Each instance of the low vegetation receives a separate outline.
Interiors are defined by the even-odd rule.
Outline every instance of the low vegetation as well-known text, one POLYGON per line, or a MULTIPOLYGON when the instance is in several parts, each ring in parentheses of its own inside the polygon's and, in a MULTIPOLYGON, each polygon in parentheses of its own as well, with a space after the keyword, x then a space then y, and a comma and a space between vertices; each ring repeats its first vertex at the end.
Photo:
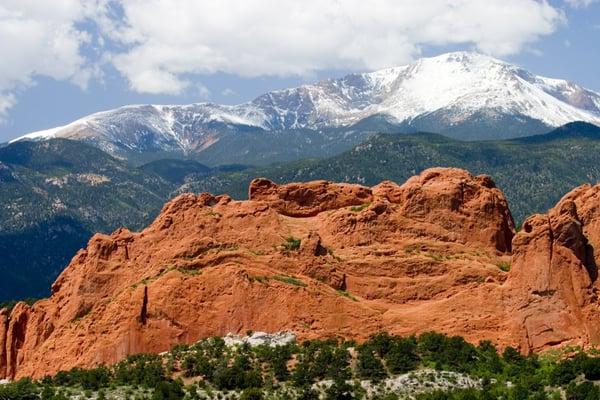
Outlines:
POLYGON ((511 263, 509 262, 504 262, 504 261, 497 264, 498 268, 504 272, 509 272, 511 267, 511 263))
POLYGON ((426 333, 419 336, 401 337, 380 333, 363 343, 331 340, 315 340, 272 347, 243 345, 227 346, 222 338, 210 338, 192 345, 179 345, 163 355, 139 354, 133 355, 111 367, 103 366, 88 370, 77 368, 35 381, 26 379, 0 386, 0 399, 42 399, 46 400, 73 399, 247 399, 384 399, 415 398, 419 400, 456 399, 599 399, 600 391, 592 382, 600 379, 600 359, 580 351, 569 350, 570 357, 554 354, 551 358, 533 354, 526 357, 510 346, 500 353, 490 342, 484 341, 475 346, 456 336, 450 337, 436 333, 426 333))
POLYGON ((33 305, 36 301, 41 300, 38 298, 27 298, 19 300, 15 300, 0 302, 0 310, 4 308, 6 308, 9 313, 14 307, 17 303, 22 302, 23 302, 29 305, 33 305))
POLYGON ((275 275, 271 277, 274 278, 272 279, 291 285, 301 287, 305 287, 308 285, 302 281, 298 278, 293 276, 283 275, 275 275))
POLYGON ((370 206, 370 204, 368 203, 357 206, 353 206, 349 209, 353 212, 358 212, 362 211, 370 206))
POLYGON ((284 251, 296 251, 300 249, 301 243, 301 239, 296 238, 292 236, 288 236, 285 240, 283 244, 284 251))

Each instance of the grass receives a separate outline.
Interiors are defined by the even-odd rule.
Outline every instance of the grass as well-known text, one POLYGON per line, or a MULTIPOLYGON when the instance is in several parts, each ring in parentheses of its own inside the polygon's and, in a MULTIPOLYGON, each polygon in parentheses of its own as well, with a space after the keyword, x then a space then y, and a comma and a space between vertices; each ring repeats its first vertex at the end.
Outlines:
POLYGON ((358 206, 354 206, 349 209, 353 212, 358 212, 362 211, 367 208, 369 207, 370 203, 366 203, 358 206))
POLYGON ((419 247, 414 245, 411 245, 404 248, 405 253, 408 254, 412 254, 421 251, 419 247))
POLYGON ((288 236, 285 240, 283 247, 285 251, 295 251, 299 250, 301 243, 301 239, 294 238, 293 236, 288 236))
POLYGON ((307 287, 307 284, 295 277, 286 275, 276 275, 272 276, 272 278, 278 281, 291 285, 299 287, 307 287))
POLYGON ((498 268, 504 272, 509 272, 511 268, 511 263, 509 262, 502 261, 497 264, 498 268))
POLYGON ((167 273, 177 268, 174 267, 176 266, 171 265, 167 265, 162 268, 162 270, 156 276, 144 278, 130 286, 132 289, 136 289, 138 285, 143 285, 147 286, 148 284, 157 280, 167 273))
POLYGON ((201 270, 199 269, 189 268, 181 267, 176 270, 183 274, 191 276, 197 276, 201 274, 201 270))
POLYGON ((433 250, 424 250, 421 246, 415 245, 411 245, 404 248, 404 252, 409 255, 423 255, 432 259, 437 262, 441 262, 445 260, 450 260, 462 258, 460 254, 447 254, 433 250))
POLYGON ((431 258, 435 261, 437 261, 439 262, 447 258, 446 257, 446 256, 440 253, 433 251, 429 251, 428 253, 427 251, 427 256, 431 258))
POLYGON ((346 297, 354 301, 358 301, 358 299, 350 293, 348 291, 344 290, 338 290, 335 292, 341 296, 346 297))
POLYGON ((267 284, 269 280, 269 277, 261 275, 252 275, 249 277, 251 282, 258 282, 263 284, 267 284))

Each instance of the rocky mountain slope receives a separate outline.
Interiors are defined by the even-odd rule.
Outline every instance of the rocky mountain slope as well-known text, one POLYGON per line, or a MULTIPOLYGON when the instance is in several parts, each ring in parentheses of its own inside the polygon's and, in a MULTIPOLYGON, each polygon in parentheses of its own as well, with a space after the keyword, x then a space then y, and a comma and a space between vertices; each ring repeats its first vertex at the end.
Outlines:
POLYGON ((439 166, 464 168, 474 173, 483 173, 492 176, 505 193, 514 217, 519 225, 530 214, 547 211, 565 194, 573 188, 583 183, 600 181, 600 127, 583 123, 571 123, 546 134, 513 140, 465 142, 455 140, 436 134, 422 133, 411 135, 377 135, 347 152, 327 159, 311 159, 193 179, 184 184, 180 190, 199 192, 227 193, 238 199, 246 198, 246 188, 255 176, 263 176, 279 183, 320 179, 368 185, 374 185, 383 180, 389 179, 399 182, 403 181, 427 168, 439 166))
POLYGON ((110 232, 120 226, 129 226, 132 230, 141 228, 153 219, 176 186, 153 173, 138 170, 91 146, 75 141, 59 139, 45 142, 19 142, 0 148, 0 252, 0 300, 46 295, 51 284, 78 249, 83 247, 94 232, 110 232))
POLYGON ((600 125, 600 95, 568 81, 537 76, 517 66, 477 53, 456 52, 419 60, 409 65, 322 81, 315 84, 266 93, 247 103, 232 106, 204 103, 185 105, 133 105, 90 115, 65 126, 29 134, 17 140, 26 139, 40 140, 59 137, 81 140, 91 143, 112 154, 126 157, 133 161, 161 158, 166 154, 182 157, 198 157, 202 161, 217 164, 242 162, 255 164, 314 156, 332 155, 356 145, 372 132, 385 130, 400 132, 431 131, 462 139, 496 139, 532 135, 574 121, 584 121, 600 125))
POLYGON ((250 184, 248 201, 234 201, 227 196, 184 194, 169 202, 151 225, 137 234, 123 228, 110 235, 97 234, 74 258, 52 287, 52 296, 30 306, 20 302, 9 314, 0 310, 0 377, 41 376, 78 365, 89 366, 116 361, 133 352, 162 352, 177 343, 192 343, 203 337, 250 330, 271 332, 293 330, 302 339, 331 336, 361 339, 381 330, 402 334, 435 330, 460 335, 474 342, 487 338, 501 346, 514 345, 525 353, 567 344, 586 346, 598 342, 600 332, 597 275, 600 186, 583 185, 566 196, 546 215, 534 215, 517 234, 504 196, 488 176, 473 176, 463 170, 438 168, 425 171, 400 185, 387 181, 372 187, 316 181, 279 186, 262 178, 250 184))

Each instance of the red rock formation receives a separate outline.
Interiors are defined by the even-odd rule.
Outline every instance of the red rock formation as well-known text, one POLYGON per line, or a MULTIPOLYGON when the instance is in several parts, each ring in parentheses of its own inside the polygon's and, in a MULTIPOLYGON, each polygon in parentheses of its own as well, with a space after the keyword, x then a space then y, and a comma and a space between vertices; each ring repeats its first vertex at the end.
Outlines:
POLYGON ((6 353, 6 335, 8 324, 8 310, 4 308, 0 310, 0 377, 4 377, 7 376, 6 371, 7 364, 6 353))
POLYGON ((437 168, 425 171, 400 186, 388 181, 371 188, 322 181, 278 186, 262 178, 251 183, 248 201, 234 201, 226 196, 184 194, 167 203, 155 221, 144 231, 135 234, 123 228, 110 235, 95 235, 52 285, 52 296, 29 307, 19 303, 7 322, 0 312, 0 361, 0 377, 44 376, 67 368, 115 362, 133 352, 163 352, 179 342, 191 343, 203 337, 252 330, 269 331, 294 330, 301 339, 337 336, 361 340, 380 330, 401 334, 435 330, 464 336, 469 340, 490 339, 501 345, 517 345, 526 352, 561 343, 592 343, 598 339, 596 289, 595 246, 600 240, 597 188, 585 187, 574 191, 546 216, 533 216, 512 242, 514 257, 510 274, 502 271, 497 265, 509 261, 514 227, 504 196, 487 176, 474 177, 462 170, 437 168), (290 237, 302 240, 298 249, 287 242, 290 237))
POLYGON ((600 340, 600 305, 597 298, 598 289, 597 278, 596 250, 600 244, 599 226, 600 220, 600 186, 585 185, 569 193, 546 215, 535 215, 526 220, 522 229, 513 240, 513 266, 507 286, 507 301, 514 312, 513 335, 520 338, 519 342, 522 348, 534 351, 561 344, 598 344, 600 340))
POLYGON ((249 200, 263 201, 283 215, 294 217, 311 217, 328 210, 333 210, 348 206, 365 204, 372 202, 372 195, 369 189, 360 185, 331 183, 326 181, 316 181, 299 184, 295 183, 279 186, 266 179, 259 178, 254 180, 249 186, 249 200))

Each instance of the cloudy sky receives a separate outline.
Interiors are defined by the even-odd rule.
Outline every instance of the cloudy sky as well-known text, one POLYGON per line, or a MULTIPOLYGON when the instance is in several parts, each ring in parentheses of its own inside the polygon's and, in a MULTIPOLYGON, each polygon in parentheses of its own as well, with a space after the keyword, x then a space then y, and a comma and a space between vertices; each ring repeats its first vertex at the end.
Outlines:
POLYGON ((132 103, 162 103, 175 104, 205 101, 233 104, 249 100, 268 90, 292 86, 323 78, 405 64, 417 58, 455 50, 476 50, 519 64, 538 74, 571 80, 600 92, 600 2, 596 0, 192 0, 0 0, 0 142, 28 132, 64 124, 89 113, 132 103))

